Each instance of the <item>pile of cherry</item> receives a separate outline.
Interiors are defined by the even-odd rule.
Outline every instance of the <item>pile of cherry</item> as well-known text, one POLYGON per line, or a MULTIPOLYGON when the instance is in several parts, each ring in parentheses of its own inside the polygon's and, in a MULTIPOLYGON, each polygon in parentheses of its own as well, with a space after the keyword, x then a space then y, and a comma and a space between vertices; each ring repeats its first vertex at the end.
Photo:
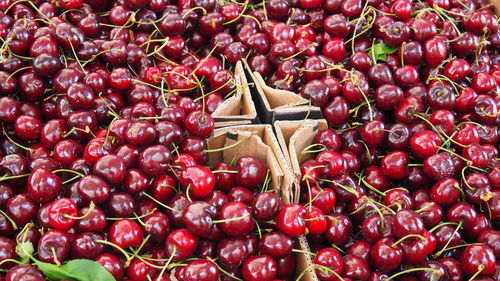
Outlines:
POLYGON ((307 267, 322 280, 437 280, 500 280, 500 231, 500 165, 498 160, 500 88, 500 37, 498 21, 487 0, 382 1, 378 0, 278 0, 260 1, 170 0, 90 0, 28 1, 0 0, 0 149, 0 281, 67 280, 85 281, 142 280, 252 280, 264 281, 301 279, 306 271, 297 270, 297 251, 310 256, 314 262, 307 267), (320 108, 331 128, 317 134, 315 142, 301 153, 301 203, 284 204, 270 186, 270 173, 263 160, 246 154, 209 168, 206 140, 214 130, 213 110, 238 90, 231 68, 242 58, 273 87, 295 91, 320 108), (306 233, 311 249, 297 249, 295 238, 306 233))

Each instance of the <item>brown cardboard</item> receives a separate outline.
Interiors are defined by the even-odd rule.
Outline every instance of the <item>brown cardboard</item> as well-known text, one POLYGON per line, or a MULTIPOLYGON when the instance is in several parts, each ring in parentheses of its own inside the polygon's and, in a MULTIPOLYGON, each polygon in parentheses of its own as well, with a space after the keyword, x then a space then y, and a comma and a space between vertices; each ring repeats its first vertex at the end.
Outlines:
MULTIPOLYGON (((286 159, 294 174, 294 183, 292 187, 292 202, 298 202, 300 197, 300 180, 301 176, 299 158, 306 159, 312 155, 300 155, 304 148, 312 144, 316 135, 320 131, 328 128, 327 120, 322 119, 317 120, 283 121, 277 121, 274 123, 274 127, 280 147, 284 154, 286 159)), ((299 262, 301 272, 313 264, 313 259, 310 255, 302 254, 299 262)), ((317 281, 318 279, 313 268, 304 274, 303 280, 310 281, 317 281)), ((310 252, 309 245, 305 236, 300 236, 298 240, 302 250, 310 252)))
POLYGON ((216 123, 216 127, 228 126, 219 124, 219 123, 236 122, 239 124, 249 124, 256 123, 258 119, 255 105, 252 99, 249 84, 246 78, 243 67, 241 62, 238 62, 235 67, 235 81, 237 88, 236 94, 227 99, 221 104, 217 108, 212 114, 212 116, 216 123))
POLYGON ((272 180, 271 185, 273 189, 278 191, 287 204, 289 201, 289 191, 293 183, 293 175, 286 162, 277 140, 270 125, 243 125, 239 126, 234 126, 215 129, 212 137, 207 140, 209 150, 216 148, 226 147, 240 141, 240 145, 221 151, 208 153, 209 159, 209 165, 214 165, 222 161, 229 163, 234 157, 238 157, 244 155, 250 155, 255 156, 266 162, 267 166, 271 169, 272 180))
POLYGON ((260 74, 256 72, 252 72, 245 59, 243 61, 243 66, 249 82, 254 84, 251 91, 256 107, 261 122, 271 124, 276 120, 301 120, 309 118, 314 119, 321 118, 321 109, 318 107, 310 105, 310 101, 293 92, 275 89, 268 87, 260 74))
POLYGON ((291 121, 277 121, 274 123, 274 127, 278 141, 287 161, 287 164, 294 175, 293 184, 291 189, 292 201, 294 202, 298 202, 300 195, 300 169, 298 161, 298 155, 306 146, 311 144, 318 130, 322 130, 328 128, 327 121, 323 119, 313 120, 307 119, 309 120, 291 121), (305 128, 311 128, 304 132, 305 128), (308 143, 305 146, 302 142, 308 143))
MULTIPOLYGON (((274 190, 279 190, 284 202, 290 203, 291 197, 290 190, 293 183, 293 176, 288 163, 273 132, 271 125, 243 125, 216 129, 213 135, 207 141, 208 145, 208 149, 212 149, 226 147, 239 142, 241 144, 223 151, 209 152, 209 165, 214 165, 221 161, 230 162, 235 156, 250 155, 258 157, 267 163, 268 167, 271 169, 272 179, 271 185, 274 190)), ((298 274, 304 271, 312 262, 311 257, 303 253, 297 253, 298 274)), ((298 245, 303 252, 310 252, 305 236, 298 237, 298 245)), ((309 270, 303 276, 302 280, 311 281, 318 281, 313 270, 309 270)))

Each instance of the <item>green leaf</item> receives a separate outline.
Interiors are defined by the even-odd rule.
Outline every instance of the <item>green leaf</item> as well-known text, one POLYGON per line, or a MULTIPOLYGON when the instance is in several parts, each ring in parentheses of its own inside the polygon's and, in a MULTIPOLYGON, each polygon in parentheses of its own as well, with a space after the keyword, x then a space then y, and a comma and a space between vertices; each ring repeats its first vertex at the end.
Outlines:
POLYGON ((384 42, 373 45, 370 49, 369 54, 370 56, 375 63, 378 61, 386 61, 387 57, 387 54, 392 54, 396 52, 398 48, 396 47, 391 47, 385 43, 384 42))
POLYGON ((26 264, 29 263, 30 258, 33 254, 34 252, 34 248, 32 243, 30 242, 23 242, 25 243, 21 243, 17 244, 15 251, 18 256, 20 257, 20 261, 22 264, 26 264))
POLYGON ((116 281, 114 277, 100 264, 94 261, 85 259, 78 259, 69 261, 60 267, 56 265, 48 263, 37 261, 35 262, 37 266, 44 274, 48 278, 55 281, 64 279, 78 281, 92 281, 96 280, 103 281, 116 281))
POLYGON ((80 279, 76 276, 62 269, 63 268, 53 264, 37 261, 35 262, 38 268, 42 271, 45 276, 51 280, 62 280, 67 279, 72 280, 76 280, 80 281, 80 279))
POLYGON ((86 259, 78 259, 72 260, 64 264, 61 268, 67 272, 79 277, 75 280, 82 281, 92 281, 96 280, 103 281, 116 281, 112 274, 107 271, 102 265, 94 261, 86 259))

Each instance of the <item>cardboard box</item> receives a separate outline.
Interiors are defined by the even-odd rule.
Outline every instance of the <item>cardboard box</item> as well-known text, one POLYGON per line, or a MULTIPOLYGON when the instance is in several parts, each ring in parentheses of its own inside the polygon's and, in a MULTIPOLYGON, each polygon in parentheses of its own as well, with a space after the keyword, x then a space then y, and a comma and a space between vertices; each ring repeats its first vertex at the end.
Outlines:
MULTIPOLYGON (((274 127, 280 147, 294 175, 292 190, 292 202, 299 202, 301 190, 300 181, 302 175, 300 169, 300 159, 312 158, 312 155, 301 155, 301 153, 305 148, 313 143, 316 135, 320 131, 328 128, 327 120, 322 119, 317 120, 283 121, 276 121, 274 127)), ((299 241, 301 248, 305 251, 310 252, 309 245, 306 236, 300 236, 299 241)), ((314 269, 310 269, 304 276, 304 280, 309 281, 315 281, 319 280, 315 274, 314 269)), ((305 264, 302 268, 303 271, 313 264, 313 259, 310 255, 304 254, 302 258, 305 264)))
POLYGON ((277 120, 292 120, 315 119, 321 118, 321 109, 318 107, 310 105, 310 101, 293 92, 274 89, 266 85, 264 80, 258 72, 252 72, 245 59, 243 61, 243 66, 249 82, 255 84, 250 88, 252 95, 260 121, 263 123, 272 124, 277 120))
POLYGON ((250 86, 243 69, 242 63, 238 62, 235 67, 235 82, 237 85, 237 89, 236 94, 226 100, 211 114, 214 119, 216 128, 230 126, 249 124, 258 123, 256 108, 251 96, 250 86))
POLYGON ((308 119, 310 120, 290 121, 276 121, 274 127, 280 147, 284 155, 288 165, 294 176, 292 190, 292 202, 298 202, 300 198, 300 179, 302 176, 300 170, 300 163, 299 158, 306 159, 312 156, 310 155, 300 155, 304 148, 313 143, 315 135, 321 130, 327 129, 328 127, 327 121, 323 119, 314 120, 308 119))
MULTIPOLYGON (((266 162, 271 171, 272 181, 270 182, 272 189, 279 191, 279 194, 285 203, 291 203, 291 188, 293 184, 293 176, 288 163, 275 136, 271 125, 243 125, 216 129, 212 137, 207 140, 208 145, 208 149, 227 147, 240 141, 240 145, 235 146, 228 149, 209 153, 209 165, 211 166, 223 161, 227 163, 231 162, 233 158, 245 155, 251 155, 257 157, 266 162)), ((297 275, 304 271, 312 262, 311 257, 303 253, 297 253, 297 275)), ((303 251, 310 252, 306 237, 302 236, 297 239, 297 247, 303 251)), ((313 281, 318 280, 312 270, 308 270, 304 275, 302 280, 313 281)))

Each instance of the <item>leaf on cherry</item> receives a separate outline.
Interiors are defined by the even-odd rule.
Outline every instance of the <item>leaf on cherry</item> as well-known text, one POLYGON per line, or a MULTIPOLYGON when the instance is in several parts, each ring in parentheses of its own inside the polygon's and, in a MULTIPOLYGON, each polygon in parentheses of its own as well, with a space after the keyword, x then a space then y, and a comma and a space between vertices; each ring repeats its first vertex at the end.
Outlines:
POLYGON ((19 256, 21 264, 28 264, 30 260, 30 258, 33 254, 34 252, 34 247, 32 243, 30 242, 25 242, 21 243, 17 243, 15 251, 18 256, 19 256))
POLYGON ((369 55, 375 63, 378 61, 386 61, 387 57, 387 54, 392 54, 396 52, 398 48, 391 47, 385 43, 383 43, 385 42, 379 43, 372 46, 369 51, 369 55))
POLYGON ((102 265, 97 262, 91 260, 85 259, 77 259, 75 260, 71 260, 64 264, 61 268, 68 272, 78 276, 78 281, 92 281, 96 280, 105 281, 116 281, 112 274, 107 271, 102 265))
POLYGON ((96 280, 103 281, 116 281, 112 274, 111 274, 100 264, 94 261, 86 259, 77 259, 69 261, 60 267, 53 264, 37 261, 35 262, 38 268, 43 272, 45 276, 51 280, 63 280, 86 281, 92 281, 96 280))

